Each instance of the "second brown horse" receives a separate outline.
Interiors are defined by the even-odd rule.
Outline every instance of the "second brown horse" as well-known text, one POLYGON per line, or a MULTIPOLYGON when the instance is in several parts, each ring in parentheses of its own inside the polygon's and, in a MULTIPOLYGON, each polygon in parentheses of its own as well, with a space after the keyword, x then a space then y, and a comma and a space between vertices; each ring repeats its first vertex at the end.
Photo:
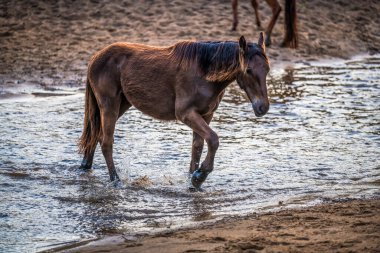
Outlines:
MULTIPOLYGON (((296 48, 298 47, 298 38, 297 25, 296 0, 285 0, 285 34, 283 42, 282 41, 281 46, 285 47, 296 48)), ((268 46, 271 44, 271 34, 276 22, 279 15, 282 9, 278 1, 276 0, 265 0, 270 7, 272 11, 272 16, 268 25, 265 31, 266 35, 265 45, 268 46)), ((237 13, 238 0, 231 0, 233 12, 233 23, 232 30, 235 31, 237 27, 238 23, 238 11, 237 13)), ((251 0, 252 6, 255 12, 256 20, 257 27, 261 28, 261 23, 258 12, 258 4, 257 0, 251 0)))
POLYGON ((84 155, 81 167, 86 170, 91 168, 98 141, 107 164, 111 181, 118 180, 113 159, 113 138, 116 121, 132 106, 152 117, 162 120, 178 120, 190 127, 193 131, 192 157, 190 168, 193 186, 198 190, 214 166, 214 157, 219 145, 218 135, 210 128, 209 124, 223 96, 225 88, 235 80, 246 93, 251 102, 256 116, 263 116, 269 109, 266 81, 269 65, 265 50, 263 34, 261 32, 258 43, 247 43, 243 36, 236 42, 194 42, 184 41, 169 47, 153 47, 139 44, 121 43, 112 44, 95 54, 89 64, 87 78, 85 101, 84 127, 79 146, 80 152, 84 155), (204 141, 208 144, 208 152, 203 162, 199 167, 204 141))

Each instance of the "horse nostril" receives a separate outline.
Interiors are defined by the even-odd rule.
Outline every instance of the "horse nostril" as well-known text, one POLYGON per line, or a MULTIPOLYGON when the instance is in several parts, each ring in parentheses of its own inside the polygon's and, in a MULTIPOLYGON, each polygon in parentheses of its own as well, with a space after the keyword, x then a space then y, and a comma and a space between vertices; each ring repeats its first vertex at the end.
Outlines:
POLYGON ((268 110, 269 109, 267 104, 263 103, 258 103, 254 104, 253 102, 252 106, 254 110, 256 116, 260 117, 266 114, 268 110))
POLYGON ((265 112, 265 109, 263 105, 260 105, 258 109, 259 113, 262 114, 265 112))

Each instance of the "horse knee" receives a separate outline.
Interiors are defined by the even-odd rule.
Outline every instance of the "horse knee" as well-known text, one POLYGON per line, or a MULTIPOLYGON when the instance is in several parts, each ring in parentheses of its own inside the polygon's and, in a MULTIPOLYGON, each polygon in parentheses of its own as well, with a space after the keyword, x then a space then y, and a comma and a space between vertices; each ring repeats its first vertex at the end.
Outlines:
POLYGON ((210 150, 215 151, 218 149, 219 145, 219 139, 218 135, 214 132, 211 132, 207 138, 206 137, 206 141, 210 150))
POLYGON ((204 144, 204 140, 201 138, 194 138, 193 141, 193 148, 198 149, 196 150, 201 149, 202 149, 204 144))

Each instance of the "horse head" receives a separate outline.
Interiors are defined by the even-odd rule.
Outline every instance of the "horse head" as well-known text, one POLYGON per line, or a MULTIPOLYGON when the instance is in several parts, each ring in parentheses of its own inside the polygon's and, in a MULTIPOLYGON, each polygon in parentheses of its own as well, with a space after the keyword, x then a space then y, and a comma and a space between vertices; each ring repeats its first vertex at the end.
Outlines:
POLYGON ((269 71, 269 63, 265 53, 264 37, 261 31, 259 39, 257 44, 253 43, 247 43, 243 35, 239 40, 239 54, 240 70, 237 76, 237 82, 241 88, 245 91, 250 101, 251 101, 254 112, 257 117, 261 117, 267 113, 269 109, 269 102, 266 81, 266 77, 269 71))

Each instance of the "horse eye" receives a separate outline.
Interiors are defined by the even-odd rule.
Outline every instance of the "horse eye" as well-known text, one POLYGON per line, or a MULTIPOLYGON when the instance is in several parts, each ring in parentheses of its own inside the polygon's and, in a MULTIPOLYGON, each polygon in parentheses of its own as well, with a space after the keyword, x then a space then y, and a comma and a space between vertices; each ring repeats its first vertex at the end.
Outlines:
POLYGON ((246 72, 248 74, 252 75, 253 73, 252 69, 248 68, 246 72))

